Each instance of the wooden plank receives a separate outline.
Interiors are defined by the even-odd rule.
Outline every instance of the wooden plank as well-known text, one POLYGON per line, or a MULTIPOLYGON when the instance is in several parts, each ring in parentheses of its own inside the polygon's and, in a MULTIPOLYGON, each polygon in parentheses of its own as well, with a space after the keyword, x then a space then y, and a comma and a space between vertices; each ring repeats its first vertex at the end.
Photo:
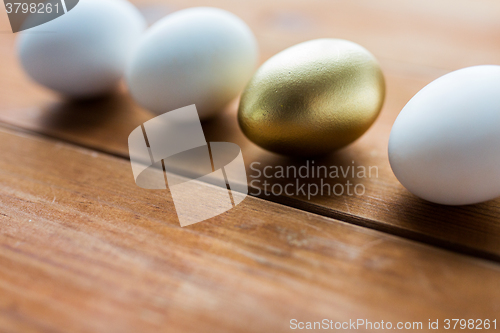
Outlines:
MULTIPOLYGON (((391 125, 402 106, 428 81, 422 78, 412 78, 387 74, 388 95, 384 110, 372 129, 351 146, 323 160, 315 160, 316 165, 347 167, 354 161, 356 166, 377 166, 378 178, 351 180, 354 184, 362 183, 366 190, 363 196, 337 196, 319 195, 309 198, 299 195, 291 198, 272 195, 260 195, 260 197, 302 209, 417 240, 495 260, 500 259, 500 223, 498 211, 499 200, 469 207, 445 207, 427 203, 411 195, 401 186, 392 173, 387 158, 387 144, 391 125)), ((148 112, 135 106, 128 96, 117 94, 105 99, 83 103, 41 102, 42 107, 12 108, 2 110, 0 117, 2 121, 82 145, 128 158, 127 137, 135 127, 154 116, 148 112)), ((220 117, 202 125, 208 141, 225 141, 237 143, 242 149, 249 177, 259 175, 249 167, 254 162, 260 163, 260 169, 267 165, 284 167, 294 165, 298 168, 308 162, 300 160, 292 160, 264 151, 247 140, 239 130, 236 120, 237 101, 220 117)), ((266 179, 271 184, 295 183, 293 176, 286 179, 266 179)), ((348 179, 324 179, 333 187, 337 182, 344 184, 348 179)), ((315 179, 302 181, 308 185, 319 182, 315 179)), ((261 187, 265 179, 260 179, 261 183, 252 183, 261 187)), ((250 194, 258 194, 253 189, 250 194)))
MULTIPOLYGON (((370 131, 353 145, 323 160, 316 160, 316 165, 339 166, 373 166, 378 167, 378 178, 357 180, 367 188, 364 196, 315 196, 309 199, 299 195, 291 198, 271 195, 262 197, 313 212, 456 250, 500 261, 500 239, 499 200, 468 207, 445 207, 427 203, 412 196, 397 182, 390 169, 387 159, 387 143, 391 125, 404 104, 421 88, 450 69, 487 62, 495 62, 499 55, 497 10, 500 5, 499 1, 445 0, 439 3, 402 1, 381 1, 375 4, 369 1, 287 1, 248 3, 220 0, 214 4, 232 11, 244 18, 255 31, 262 49, 262 60, 285 47, 303 40, 324 36, 340 37, 354 40, 368 47, 382 62, 388 85, 387 100, 381 116, 370 131)), ((13 36, 3 33, 0 37, 0 55, 3 65, 0 69, 0 121, 127 158, 127 137, 131 130, 154 115, 135 106, 132 101, 121 93, 106 99, 77 104, 62 101, 53 94, 29 82, 15 61, 13 36)), ((230 141, 240 145, 248 168, 249 176, 256 175, 249 167, 254 161, 263 165, 302 166, 306 161, 292 160, 268 153, 252 144, 241 133, 234 118, 238 102, 233 102, 222 116, 203 125, 208 141, 230 141)), ((199 1, 184 3, 172 0, 168 11, 206 3, 199 1)), ((270 184, 285 184, 295 179, 269 179, 270 184)), ((349 179, 329 180, 331 186, 349 179)), ((155 2, 139 1, 143 8, 155 2)))
MULTIPOLYGON (((232 210, 210 220, 183 228, 179 227, 171 198, 167 191, 141 189, 135 186, 128 161, 56 141, 0 129, 0 221, 2 227, 0 245, 0 330, 30 332, 143 332, 156 331, 183 332, 280 332, 289 331, 291 318, 300 321, 345 321, 360 319, 381 322, 420 322, 428 326, 428 319, 442 321, 447 318, 495 318, 500 310, 500 265, 453 253, 251 197, 232 210)), ((199 183, 200 191, 211 185, 199 183)))

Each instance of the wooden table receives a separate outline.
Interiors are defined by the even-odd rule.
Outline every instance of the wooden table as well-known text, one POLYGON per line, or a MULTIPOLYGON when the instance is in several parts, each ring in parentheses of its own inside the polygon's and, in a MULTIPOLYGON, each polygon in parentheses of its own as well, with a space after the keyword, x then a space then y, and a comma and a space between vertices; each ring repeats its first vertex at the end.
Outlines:
MULTIPOLYGON (((5 12, 0 21, 0 249, 0 332, 290 332, 292 318, 299 322, 364 320, 373 322, 422 322, 425 332, 429 322, 439 320, 439 331, 444 331, 445 319, 495 319, 500 327, 500 199, 473 206, 448 207, 431 204, 414 197, 397 182, 387 162, 387 143, 392 124, 405 103, 427 83, 449 71, 477 64, 498 64, 500 60, 500 2, 496 0, 371 0, 180 1, 136 0, 143 12, 159 14, 202 4, 224 8, 243 18, 255 32, 261 49, 261 61, 298 42, 321 37, 344 38, 365 46, 380 60, 388 85, 385 107, 375 125, 356 143, 316 163, 330 165, 378 166, 379 176, 361 181, 367 192, 361 196, 249 196, 238 207, 207 221, 181 229, 169 191, 143 190, 135 185, 128 159, 127 138, 132 130, 154 115, 136 106, 123 90, 102 100, 79 103, 68 102, 30 81, 21 70, 15 55, 15 37, 9 30, 5 12)), ((266 152, 245 139, 236 123, 237 101, 232 102, 220 117, 202 124, 208 141, 235 142, 241 147, 247 168, 253 161, 267 165, 303 165, 306 161, 289 159, 266 152)), ((200 189, 212 185, 199 183, 200 189)))

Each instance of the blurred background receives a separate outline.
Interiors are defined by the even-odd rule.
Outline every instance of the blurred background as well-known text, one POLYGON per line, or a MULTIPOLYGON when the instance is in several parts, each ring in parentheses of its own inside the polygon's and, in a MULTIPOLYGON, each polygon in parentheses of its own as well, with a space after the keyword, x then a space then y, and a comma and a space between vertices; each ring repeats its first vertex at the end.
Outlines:
MULTIPOLYGON (((500 3, 496 0, 424 0, 420 1, 404 0, 286 0, 221 0, 211 1, 189 0, 131 0, 151 23, 174 11, 194 6, 211 6, 225 9, 239 16, 250 26, 257 38, 260 50, 260 63, 288 47, 303 41, 325 37, 351 40, 365 47, 379 60, 387 80, 387 98, 381 117, 386 119, 378 122, 387 134, 399 111, 414 94, 429 82, 450 71, 469 66, 483 64, 498 64, 500 60, 500 43, 491 41, 500 41, 500 3)), ((1 10, 0 18, 0 120, 37 130, 51 128, 70 140, 74 133, 68 130, 81 131, 80 126, 89 125, 85 130, 87 142, 80 142, 93 147, 104 139, 111 140, 106 149, 110 152, 121 154, 120 149, 133 126, 152 117, 146 110, 138 110, 125 95, 109 104, 76 105, 60 104, 60 98, 50 91, 30 81, 21 69, 15 54, 15 43, 16 35, 11 32, 6 12, 1 10), (109 124, 128 121, 129 126, 121 126, 113 135, 109 135, 109 124), (95 112, 67 111, 98 108, 100 112, 95 112), (116 112, 128 115, 126 119, 115 119, 116 112), (101 112, 116 105, 113 111, 101 112), (127 113, 127 108, 134 108, 133 112, 127 113)), ((235 112, 237 105, 235 101, 229 108, 235 112)))
MULTIPOLYGON (((341 38, 351 40, 370 50, 379 60, 387 73, 410 74, 414 75, 425 74, 435 77, 443 72, 478 64, 494 64, 500 62, 500 43, 491 43, 500 40, 500 3, 496 0, 424 0, 420 1, 400 0, 275 0, 271 1, 249 0, 184 1, 180 0, 132 0, 151 22, 175 10, 197 6, 212 6, 222 8, 232 12, 242 18, 250 27, 256 35, 261 51, 261 62, 278 52, 294 44, 311 39, 326 37, 341 38)), ((3 9, 0 14, 0 30, 2 39, 0 73, 1 86, 0 93, 4 104, 9 98, 9 91, 26 90, 26 93, 39 95, 40 91, 35 87, 12 77, 24 77, 16 63, 13 50, 15 37, 11 32, 6 13, 3 9), (12 43, 6 43, 4 39, 9 39, 12 43)), ((16 107, 21 103, 16 97, 11 102, 16 107)))

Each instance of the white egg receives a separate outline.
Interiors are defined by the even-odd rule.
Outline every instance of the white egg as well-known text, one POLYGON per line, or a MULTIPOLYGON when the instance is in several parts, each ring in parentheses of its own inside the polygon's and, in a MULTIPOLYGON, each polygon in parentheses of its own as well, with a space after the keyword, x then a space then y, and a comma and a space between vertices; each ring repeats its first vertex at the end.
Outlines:
POLYGON ((38 83, 67 96, 77 98, 95 96, 112 90, 123 76, 126 64, 130 57, 132 51, 146 27, 145 21, 138 10, 130 3, 124 0, 80 0, 78 4, 69 12, 49 22, 20 33, 18 41, 18 53, 23 67, 27 74, 38 83))
POLYGON ((412 193, 426 200, 436 203, 450 205, 458 205, 473 204, 489 200, 500 196, 500 66, 485 65, 461 69, 440 77, 425 87, 412 98, 400 113, 392 129, 389 142, 389 160, 394 173, 400 182, 412 193))
POLYGON ((144 35, 127 69, 126 78, 129 89, 134 99, 143 107, 159 114, 195 103, 201 119, 213 116, 238 95, 252 75, 256 65, 258 55, 255 37, 247 25, 238 17, 224 10, 206 7, 199 7, 178 11, 156 22, 144 35))

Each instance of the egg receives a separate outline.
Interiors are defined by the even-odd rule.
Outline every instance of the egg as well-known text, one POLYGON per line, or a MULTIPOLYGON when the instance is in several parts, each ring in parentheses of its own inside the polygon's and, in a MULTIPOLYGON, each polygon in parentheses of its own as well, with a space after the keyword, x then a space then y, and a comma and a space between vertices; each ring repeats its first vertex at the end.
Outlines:
POLYGON ((64 15, 46 23, 20 33, 17 46, 18 54, 21 64, 25 71, 33 80, 46 87, 69 97, 76 98, 82 98, 91 97, 102 94, 114 89, 124 74, 126 63, 130 58, 132 51, 146 27, 145 20, 134 6, 125 0, 80 0, 78 5, 64 15))
POLYGON ((431 202, 447 205, 460 205, 473 204, 489 200, 500 196, 500 66, 484 65, 461 69, 442 76, 429 84, 416 94, 401 111, 392 128, 388 147, 390 164, 395 175, 404 187, 417 196, 431 202))
POLYGON ((254 72, 258 55, 256 39, 250 29, 240 18, 224 10, 207 7, 198 7, 179 11, 169 15, 155 23, 145 34, 141 40, 126 71, 126 78, 130 93, 138 104, 155 113, 160 114, 188 105, 195 104, 202 120, 216 115, 227 104, 239 94, 254 72))
POLYGON ((362 135, 370 127, 377 117, 383 104, 385 93, 385 84, 382 72, 374 56, 361 46, 350 41, 338 39, 317 39, 295 45, 273 56, 259 68, 246 87, 242 95, 238 112, 238 120, 243 133, 252 141, 261 147, 276 153, 287 155, 310 156, 326 154, 350 144, 362 135))

